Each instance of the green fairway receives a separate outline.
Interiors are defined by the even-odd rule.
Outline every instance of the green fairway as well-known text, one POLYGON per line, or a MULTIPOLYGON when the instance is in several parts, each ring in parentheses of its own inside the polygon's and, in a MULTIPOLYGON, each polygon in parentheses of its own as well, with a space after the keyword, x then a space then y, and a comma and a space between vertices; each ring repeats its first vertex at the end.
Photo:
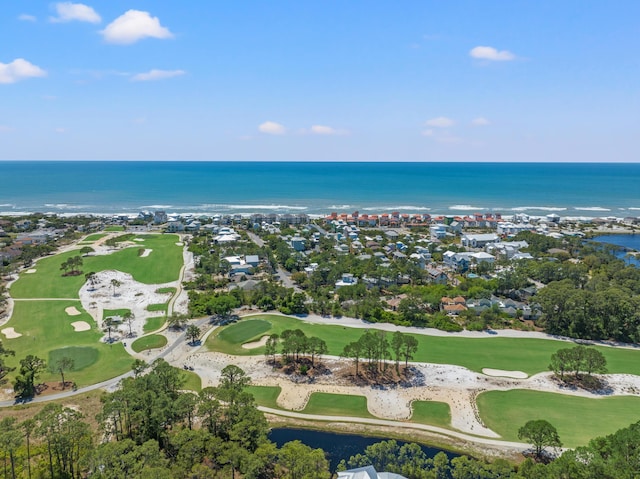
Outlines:
POLYGON ((109 232, 119 232, 124 231, 124 226, 108 226, 104 228, 104 231, 109 232))
MULTIPOLYGON (((70 372, 69 379, 74 381, 80 386, 91 384, 105 380, 126 372, 130 369, 131 359, 120 344, 110 345, 100 342, 104 334, 96 328, 93 319, 82 308, 80 301, 16 301, 12 317, 5 327, 12 327, 23 336, 15 339, 3 339, 4 346, 16 352, 16 356, 11 356, 6 359, 10 366, 19 366, 19 360, 30 354, 47 360, 65 351, 75 355, 77 370, 70 372), (86 321, 93 329, 81 332, 75 332, 71 322, 86 321), (82 314, 70 317, 64 310, 71 306, 76 307, 82 314), (92 367, 80 367, 86 361, 93 361, 92 367), (98 352, 95 360, 91 358, 93 351, 98 352)), ((54 380, 59 377, 53 373, 46 372, 40 378, 44 381, 54 380)), ((10 379, 17 373, 12 372, 10 379)))
POLYGON ((421 424, 425 424, 447 428, 451 428, 451 416, 449 404, 435 401, 413 401, 411 405, 412 411, 411 422, 416 422, 421 424))
POLYGON ((95 233, 97 234, 92 234, 82 239, 82 242, 89 243, 95 242, 104 237, 108 235, 105 233, 95 233))
POLYGON ((134 341, 131 346, 134 351, 138 353, 147 350, 160 348, 165 346, 168 341, 166 337, 161 335, 153 334, 148 336, 144 336, 134 341))
POLYGON ((270 408, 281 409, 277 404, 277 399, 281 392, 281 388, 277 386, 247 386, 246 391, 252 394, 256 402, 260 406, 268 407, 270 408))
MULTIPOLYGON (((138 252, 139 247, 127 247, 107 255, 100 255, 83 257, 82 273, 116 270, 131 274, 135 280, 146 284, 165 283, 177 280, 183 263, 182 248, 175 245, 179 237, 175 235, 145 235, 145 248, 153 249, 154 253, 148 257, 139 257, 138 252)), ((71 257, 79 255, 79 249, 52 256, 42 258, 34 265, 35 273, 31 274, 23 274, 10 288, 11 295, 15 298, 77 298, 79 290, 86 280, 84 274, 76 276, 63 276, 60 267, 62 263, 71 257)), ((109 284, 98 285, 98 287, 110 288, 109 284)))
POLYGON ((323 415, 344 416, 353 417, 376 418, 368 412, 367 405, 367 399, 363 396, 347 395, 324 393, 317 393, 312 393, 306 406, 301 412, 306 414, 323 415))
POLYGON ((168 309, 168 303, 157 303, 153 304, 149 304, 146 309, 147 311, 152 312, 166 312, 168 309))
POLYGON ((96 363, 99 357, 99 353, 97 349, 93 347, 81 347, 73 346, 71 347, 65 347, 49 351, 48 360, 48 366, 55 367, 56 362, 63 358, 70 358, 74 363, 71 371, 80 371, 96 363))
POLYGON ((527 421, 535 419, 544 419, 550 422, 558 431, 561 440, 566 447, 574 447, 587 444, 590 439, 611 434, 620 429, 640 420, 640 397, 620 397, 586 398, 553 393, 522 390, 492 391, 480 394, 477 399, 480 416, 486 425, 507 440, 518 441, 517 432, 527 421))
POLYGON ((107 309, 103 310, 103 320, 107 318, 108 317, 118 317, 123 318, 126 313, 131 312, 130 309, 126 309, 106 310, 107 309))
POLYGON ((148 318, 144 324, 143 329, 144 333, 147 333, 155 331, 161 328, 164 324, 166 320, 165 316, 156 317, 148 318))
POLYGON ((255 339, 259 339, 264 333, 272 329, 272 323, 268 321, 257 319, 252 319, 250 320, 243 320, 229 327, 222 329, 218 336, 220 341, 231 345, 238 346, 255 339))
MULTIPOLYGON (((483 338, 439 337, 414 334, 419 344, 413 361, 459 365, 480 373, 483 368, 523 371, 530 375, 547 370, 551 355, 559 349, 571 346, 566 343, 552 340, 490 337, 483 338)), ((219 329, 206 340, 208 349, 234 355, 257 355, 264 354, 264 347, 252 349, 244 349, 240 346, 247 341, 258 339, 265 334, 278 334, 287 329, 301 329, 308 336, 316 336, 321 338, 327 343, 329 355, 340 355, 345 345, 356 340, 364 333, 364 329, 333 325, 311 324, 295 318, 273 315, 256 315, 219 329), (266 329, 264 322, 270 323, 271 327, 266 329)), ((627 373, 640 375, 640 351, 629 349, 602 347, 595 347, 606 356, 609 373, 627 373)))
POLYGON ((185 382, 181 389, 197 392, 201 391, 202 388, 201 383, 201 378, 194 372, 179 368, 181 375, 185 380, 185 382))

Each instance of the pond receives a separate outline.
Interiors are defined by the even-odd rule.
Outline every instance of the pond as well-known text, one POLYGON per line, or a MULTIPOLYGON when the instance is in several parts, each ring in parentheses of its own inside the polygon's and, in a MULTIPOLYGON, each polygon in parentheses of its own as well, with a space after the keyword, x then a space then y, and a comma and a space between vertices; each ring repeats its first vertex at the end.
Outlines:
MULTIPOLYGON (((343 459, 348 460, 350 457, 359 453, 363 453, 367 446, 386 440, 390 438, 363 436, 359 435, 301 429, 277 428, 271 430, 269 437, 279 447, 290 441, 299 440, 311 448, 320 448, 325 451, 330 462, 330 470, 334 471, 338 464, 343 459)), ((433 457, 439 452, 444 452, 451 459, 460 455, 436 448, 420 445, 422 449, 429 457, 433 457)), ((407 442, 397 441, 400 446, 407 442)))
POLYGON ((640 267, 640 256, 629 256, 626 254, 630 251, 640 251, 640 234, 614 234, 612 235, 603 235, 592 238, 589 240, 591 241, 608 244, 625 248, 615 253, 617 257, 623 260, 628 264, 633 264, 640 267))

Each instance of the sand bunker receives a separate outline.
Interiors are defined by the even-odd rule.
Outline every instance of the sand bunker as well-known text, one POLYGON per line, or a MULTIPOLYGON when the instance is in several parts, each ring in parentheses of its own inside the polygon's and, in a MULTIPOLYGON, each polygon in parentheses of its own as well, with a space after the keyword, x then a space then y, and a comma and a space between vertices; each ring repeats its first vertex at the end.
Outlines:
POLYGON ((1 330, 2 334, 8 339, 13 339, 18 338, 22 336, 22 334, 15 332, 14 328, 13 327, 9 327, 1 330))
POLYGON ((512 378, 517 379, 524 379, 528 378, 528 374, 521 371, 511 371, 495 369, 487 368, 483 368, 482 373, 489 376, 504 377, 512 378))
POLYGON ((28 274, 31 274, 36 273, 37 270, 35 269, 29 269, 25 272, 28 274))
POLYGON ((260 340, 252 342, 242 344, 242 348, 245 349, 255 349, 259 347, 264 346, 269 338, 269 336, 265 334, 260 340))
POLYGON ((74 306, 70 307, 66 307, 65 311, 69 316, 76 316, 81 314, 81 312, 74 306))
POLYGON ((176 244, 175 242, 176 246, 184 246, 184 243, 182 242, 176 242, 176 244))
POLYGON ((132 241, 140 242, 144 242, 145 240, 141 238, 136 238, 132 241))
POLYGON ((87 322, 83 321, 77 321, 70 324, 73 326, 75 332, 78 332, 87 331, 91 329, 91 327, 87 322))
POLYGON ((141 255, 139 256, 142 257, 148 257, 153 250, 151 249, 145 249, 141 255))

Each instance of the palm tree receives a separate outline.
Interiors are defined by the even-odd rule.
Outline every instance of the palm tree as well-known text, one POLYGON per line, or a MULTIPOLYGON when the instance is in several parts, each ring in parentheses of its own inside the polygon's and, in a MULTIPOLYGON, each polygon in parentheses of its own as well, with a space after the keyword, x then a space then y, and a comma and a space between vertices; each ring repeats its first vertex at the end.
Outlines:
POLYGON ((191 344, 195 345, 198 340, 200 336, 201 332, 200 328, 198 326, 191 324, 193 325, 189 325, 186 332, 186 336, 190 343, 191 344))
POLYGON ((116 289, 122 285, 122 283, 118 280, 114 278, 114 279, 111 280, 111 284, 113 288, 113 296, 117 295, 116 294, 116 289))

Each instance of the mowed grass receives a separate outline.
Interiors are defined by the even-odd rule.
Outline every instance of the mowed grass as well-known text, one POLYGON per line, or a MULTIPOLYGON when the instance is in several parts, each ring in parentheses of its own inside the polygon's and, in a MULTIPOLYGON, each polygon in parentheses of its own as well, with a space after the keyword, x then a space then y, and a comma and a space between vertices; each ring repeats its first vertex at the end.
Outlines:
POLYGON ((520 390, 492 391, 480 394, 477 399, 480 416, 486 425, 507 440, 518 441, 517 432, 527 421, 535 419, 544 419, 550 422, 558 431, 561 440, 566 447, 575 447, 587 444, 590 439, 611 434, 620 429, 640 420, 640 397, 627 397, 584 398, 545 392, 520 390))
POLYGON ((143 329, 144 333, 147 333, 155 331, 161 328, 164 324, 166 320, 165 316, 156 317, 148 318, 144 324, 143 329))
MULTIPOLYGON (((573 344, 554 340, 492 337, 480 338, 438 337, 414 334, 419 344, 413 361, 464 366, 473 371, 480 372, 485 368, 522 371, 530 375, 548 370, 551 355, 559 349, 570 347, 573 344)), ((209 350, 235 355, 264 355, 264 347, 252 349, 244 349, 240 346, 246 342, 256 340, 266 334, 280 334, 287 329, 300 329, 308 336, 316 336, 321 338, 327 343, 328 354, 339 356, 347 343, 359 340, 365 329, 335 325, 311 324, 295 318, 276 315, 258 315, 243 319, 238 322, 221 328, 208 337, 206 344, 209 350), (265 322, 271 325, 266 329, 265 322)), ((627 373, 640 375, 640 350, 603 347, 596 347, 607 358, 607 366, 610 373, 627 373)), ((387 333, 390 340, 393 333, 387 333)))
POLYGON ((182 387, 182 389, 196 392, 200 392, 202 388, 201 378, 194 372, 178 368, 180 372, 181 376, 185 381, 182 387))
POLYGON ((129 312, 130 314, 131 310, 129 309, 124 309, 106 310, 107 309, 103 310, 103 320, 107 318, 108 317, 118 317, 123 318, 125 314, 129 312))
POLYGON ((281 392, 281 388, 278 386, 252 386, 247 386, 246 391, 252 394, 256 402, 260 406, 268 407, 270 408, 281 409, 277 403, 277 399, 281 392))
POLYGON ((451 414, 449 404, 443 402, 433 401, 413 401, 411 405, 412 413, 410 421, 422 424, 426 424, 446 428, 451 428, 451 414))
POLYGON ((108 235, 105 233, 96 233, 94 234, 89 235, 81 240, 83 241, 81 242, 94 242, 108 235))
POLYGON ((55 368, 57 362, 64 358, 70 358, 73 362, 73 367, 69 371, 79 371, 91 366, 96 363, 99 357, 99 351, 94 347, 82 347, 72 346, 70 347, 61 348, 49 351, 48 360, 48 365, 55 368))
POLYGON ((106 226, 108 227, 104 228, 104 231, 109 232, 119 232, 124 231, 124 226, 106 226))
POLYGON ((147 311, 152 312, 167 312, 168 308, 168 303, 156 303, 152 304, 149 304, 146 308, 147 311))
MULTIPOLYGON (((183 263, 182 248, 174 244, 178 241, 178 235, 145 235, 145 247, 154 250, 154 254, 145 258, 138 257, 138 247, 128 247, 108 255, 89 256, 83 257, 83 264, 82 269, 84 273, 108 270, 116 270, 131 274, 135 280, 147 284, 164 283, 177 280, 183 263)), ((63 276, 59 266, 69 258, 79 255, 79 249, 40 259, 34 266, 36 273, 30 274, 22 274, 18 280, 11 286, 10 292, 13 298, 77 298, 79 290, 86 280, 84 274, 76 276, 63 276)))
MULTIPOLYGON (((97 357, 91 366, 68 373, 68 379, 74 381, 80 386, 91 384, 112 378, 128 371, 131 364, 131 358, 124 350, 121 344, 108 345, 100 341, 104 333, 98 330, 89 314, 84 311, 79 301, 16 301, 12 318, 4 327, 12 327, 24 336, 10 340, 3 337, 3 344, 6 348, 15 351, 16 355, 7 357, 6 361, 11 366, 19 366, 19 360, 30 354, 46 360, 57 355, 66 348, 77 353, 77 358, 86 357, 91 354, 85 348, 97 351, 97 357), (75 332, 71 322, 84 321, 91 325, 92 329, 82 332, 75 332), (82 314, 70 317, 64 310, 71 306, 76 307, 82 314)), ((41 375, 41 381, 57 380, 59 376, 54 373, 46 372, 41 375)), ((16 371, 10 373, 10 382, 15 377, 16 371)), ((78 366, 82 365, 83 358, 78 366)))
POLYGON ((148 350, 161 348, 165 346, 168 341, 166 337, 161 335, 153 334, 152 335, 144 336, 134 341, 131 346, 134 351, 138 353, 148 350))
POLYGON ((373 418, 377 417, 369 413, 367 406, 367 399, 363 396, 347 395, 324 393, 311 393, 308 403, 301 412, 305 414, 332 416, 345 416, 352 417, 373 418))

